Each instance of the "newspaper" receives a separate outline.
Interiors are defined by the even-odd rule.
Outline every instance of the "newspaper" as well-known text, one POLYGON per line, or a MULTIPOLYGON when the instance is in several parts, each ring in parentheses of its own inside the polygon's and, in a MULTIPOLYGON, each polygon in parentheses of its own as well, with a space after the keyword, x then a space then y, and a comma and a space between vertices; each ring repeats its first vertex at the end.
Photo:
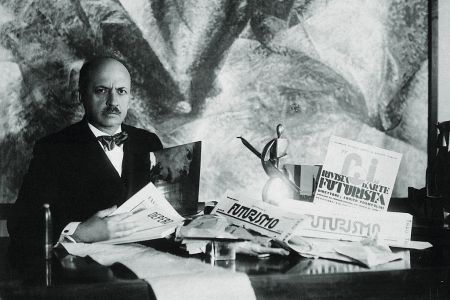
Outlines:
POLYGON ((267 236, 283 241, 290 237, 297 227, 305 218, 303 215, 285 211, 277 207, 258 200, 251 199, 243 196, 237 196, 229 193, 227 197, 220 200, 211 213, 223 216, 232 224, 246 228, 267 236))
POLYGON ((333 205, 328 205, 285 199, 279 203, 281 208, 293 212, 302 213, 310 219, 302 223, 302 226, 297 228, 295 234, 299 236, 351 241, 359 241, 368 237, 375 238, 379 241, 391 246, 402 247, 406 247, 411 241, 412 219, 412 214, 404 213, 364 210, 333 205))
POLYGON ((166 200, 164 196, 155 186, 152 182, 150 182, 113 212, 111 215, 119 214, 129 212, 134 212, 143 209, 149 209, 156 206, 165 211, 165 213, 176 217, 176 216, 181 217, 168 201, 166 200))
POLYGON ((314 203, 330 203, 352 207, 362 208, 380 211, 386 211, 389 203, 399 166, 402 154, 338 137, 331 136, 324 164, 322 169, 314 199, 314 203))
POLYGON ((177 226, 182 224, 184 220, 164 197, 162 193, 151 182, 143 188, 118 208, 111 215, 130 212, 133 214, 123 220, 138 223, 138 231, 128 236, 99 242, 99 243, 116 244, 127 243, 162 238, 174 232, 177 226))

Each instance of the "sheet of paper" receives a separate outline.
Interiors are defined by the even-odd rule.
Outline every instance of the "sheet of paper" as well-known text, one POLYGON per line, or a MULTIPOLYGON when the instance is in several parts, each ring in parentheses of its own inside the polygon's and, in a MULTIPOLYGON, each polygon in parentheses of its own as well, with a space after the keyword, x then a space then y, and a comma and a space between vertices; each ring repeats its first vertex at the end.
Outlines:
POLYGON ((360 243, 356 242, 349 242, 346 244, 342 244, 334 248, 335 251, 340 254, 348 257, 370 268, 379 265, 383 264, 403 258, 403 253, 393 253, 388 246, 380 245, 364 245, 360 243))
POLYGON ((155 255, 158 251, 148 247, 138 244, 117 245, 113 245, 97 243, 60 243, 66 249, 68 253, 77 256, 84 257, 89 256, 95 260, 102 265, 109 266, 117 262, 119 262, 129 257, 137 255, 138 253, 145 252, 149 255, 152 250, 155 255))
POLYGON ((408 250, 404 250, 398 253, 402 253, 402 259, 396 260, 369 268, 365 266, 358 264, 333 261, 325 259, 303 260, 292 268, 287 271, 286 274, 308 274, 312 275, 323 274, 344 273, 361 272, 381 271, 394 270, 406 270, 411 268, 410 258, 410 254, 408 250))
POLYGON ((336 240, 315 238, 309 238, 294 236, 288 241, 288 245, 299 254, 305 257, 317 257, 351 263, 356 263, 364 265, 370 268, 393 261, 404 258, 404 253, 402 252, 393 253, 388 246, 382 245, 371 244, 360 242, 340 241, 336 240))
POLYGON ((117 262, 126 266, 140 278, 145 279, 150 285, 158 300, 181 299, 191 299, 208 300, 215 299, 252 300, 256 298, 248 276, 244 273, 236 272, 220 268, 215 268, 196 259, 179 257, 137 244, 119 245, 63 243, 63 245, 70 254, 80 256, 89 256, 101 264, 108 266, 117 262))
POLYGON ((339 245, 346 242, 333 240, 316 238, 308 238, 295 236, 287 242, 288 246, 304 257, 311 258, 322 258, 336 260, 350 263, 354 261, 350 258, 336 252, 334 249, 337 245, 339 245))
POLYGON ((346 206, 363 208, 380 211, 386 211, 389 203, 398 170, 402 154, 335 136, 331 136, 325 160, 318 183, 314 199, 314 203, 328 203, 346 206))
POLYGON ((425 241, 408 241, 410 242, 397 244, 394 243, 389 246, 394 247, 408 249, 422 250, 427 249, 432 247, 434 246, 430 243, 425 241))
POLYGON ((231 192, 228 192, 228 196, 220 200, 211 213, 223 216, 232 224, 250 229, 266 236, 276 238, 283 241, 289 237, 295 230, 300 223, 305 220, 305 216, 285 211, 273 205, 268 204, 261 201, 251 199, 244 196, 239 196, 235 195, 231 192))

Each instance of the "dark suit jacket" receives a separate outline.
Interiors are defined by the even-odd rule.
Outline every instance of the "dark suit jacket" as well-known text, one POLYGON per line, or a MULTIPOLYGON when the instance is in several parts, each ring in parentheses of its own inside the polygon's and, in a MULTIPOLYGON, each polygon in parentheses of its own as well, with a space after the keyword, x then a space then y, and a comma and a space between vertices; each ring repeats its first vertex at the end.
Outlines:
POLYGON ((122 176, 121 178, 102 149, 94 135, 90 130, 86 121, 82 121, 66 128, 61 131, 43 138, 36 143, 28 172, 25 177, 12 213, 7 224, 12 247, 16 249, 23 249, 28 253, 32 251, 38 251, 43 248, 44 222, 43 203, 49 203, 52 215, 54 241, 56 242, 64 226, 73 221, 83 221, 99 211, 115 205, 120 205, 150 181, 149 175, 150 167, 149 152, 162 149, 161 141, 155 134, 131 126, 123 125, 122 129, 128 133, 128 138, 124 145, 124 152, 122 176))

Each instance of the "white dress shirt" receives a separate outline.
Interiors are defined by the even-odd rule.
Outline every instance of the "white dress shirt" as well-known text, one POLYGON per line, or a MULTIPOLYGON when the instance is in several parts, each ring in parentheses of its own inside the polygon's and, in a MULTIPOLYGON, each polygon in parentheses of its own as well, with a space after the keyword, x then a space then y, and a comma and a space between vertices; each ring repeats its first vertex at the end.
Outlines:
MULTIPOLYGON (((100 141, 98 141, 99 147, 104 150, 108 158, 120 176, 122 175, 122 165, 124 152, 123 151, 123 144, 119 146, 116 145, 113 149, 109 151, 104 149, 104 148, 100 141)), ((60 235, 59 242, 68 241, 77 242, 71 237, 77 228, 80 222, 71 222, 66 225, 60 235)), ((98 129, 89 123, 88 124, 89 128, 96 137, 104 135, 110 135, 103 132, 98 129)), ((119 128, 114 134, 120 133, 122 131, 120 126, 119 128)))
MULTIPOLYGON (((104 149, 101 143, 102 142, 98 142, 99 146, 105 151, 105 153, 120 176, 122 175, 122 165, 124 152, 123 151, 123 144, 119 146, 115 146, 112 150, 109 151, 104 149)), ((88 124, 88 125, 90 129, 96 137, 104 135, 110 135, 99 130, 95 127, 89 123, 88 124)), ((120 133, 122 131, 120 126, 117 131, 114 134, 120 133)))

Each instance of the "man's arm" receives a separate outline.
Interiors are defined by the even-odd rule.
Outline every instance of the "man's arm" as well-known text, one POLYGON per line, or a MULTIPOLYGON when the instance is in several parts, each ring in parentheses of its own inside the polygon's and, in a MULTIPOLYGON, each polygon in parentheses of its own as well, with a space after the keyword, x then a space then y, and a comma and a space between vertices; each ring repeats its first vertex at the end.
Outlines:
POLYGON ((127 236, 137 231, 138 223, 126 221, 126 218, 132 215, 131 213, 127 213, 110 216, 111 213, 115 211, 117 207, 113 205, 113 207, 100 211, 85 221, 79 224, 74 233, 71 237, 77 242, 96 242, 116 238, 127 236))

